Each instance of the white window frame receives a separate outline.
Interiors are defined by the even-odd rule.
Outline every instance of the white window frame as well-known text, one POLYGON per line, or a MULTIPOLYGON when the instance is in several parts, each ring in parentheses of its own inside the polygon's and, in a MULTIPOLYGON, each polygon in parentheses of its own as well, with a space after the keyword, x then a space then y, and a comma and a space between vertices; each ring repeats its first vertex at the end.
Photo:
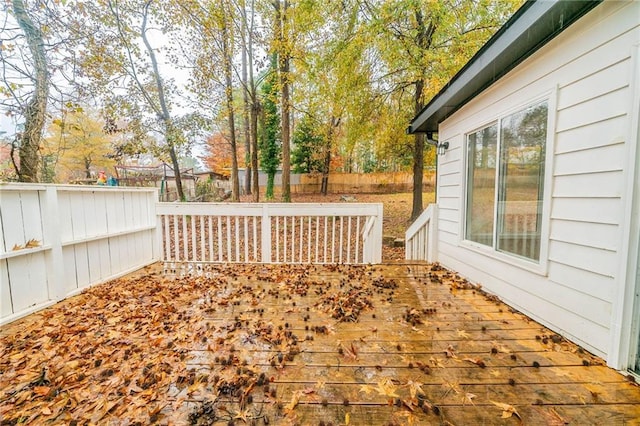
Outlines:
POLYGON ((548 253, 551 212, 553 167, 555 148, 555 136, 557 108, 557 87, 556 87, 526 101, 500 111, 482 122, 477 124, 463 134, 463 158, 464 178, 462 187, 462 209, 461 213, 460 246, 483 255, 534 273, 539 275, 548 276, 548 253), (466 239, 467 223, 467 194, 469 183, 468 150, 468 136, 482 129, 497 123, 498 139, 498 145, 496 151, 496 167, 499 167, 501 141, 501 120, 506 117, 543 101, 547 102, 548 111, 547 120, 547 130, 545 152, 544 190, 541 221, 540 248, 539 261, 496 250, 497 244, 495 238, 497 230, 498 189, 499 170, 496 171, 494 187, 495 191, 493 225, 494 239, 493 246, 488 246, 466 239))

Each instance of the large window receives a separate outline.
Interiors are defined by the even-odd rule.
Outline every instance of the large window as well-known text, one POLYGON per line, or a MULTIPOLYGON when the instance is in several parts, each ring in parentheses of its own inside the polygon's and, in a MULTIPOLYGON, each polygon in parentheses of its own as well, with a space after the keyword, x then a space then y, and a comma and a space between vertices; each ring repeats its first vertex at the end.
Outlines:
POLYGON ((540 239, 542 204, 544 188, 544 170, 548 109, 546 101, 534 105, 505 117, 494 123, 467 136, 467 152, 468 156, 465 235, 466 239, 495 249, 502 252, 537 261, 540 256, 540 239))

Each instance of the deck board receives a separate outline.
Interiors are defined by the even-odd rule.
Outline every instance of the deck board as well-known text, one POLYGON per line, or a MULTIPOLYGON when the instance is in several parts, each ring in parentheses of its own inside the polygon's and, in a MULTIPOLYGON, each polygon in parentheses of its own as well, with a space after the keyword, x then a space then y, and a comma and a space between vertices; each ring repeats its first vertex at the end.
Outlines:
POLYGON ((165 276, 159 267, 147 268, 0 329, 2 356, 0 383, 0 415, 17 412, 43 424, 96 418, 99 409, 110 408, 96 423, 157 422, 161 424, 226 424, 230 423, 268 424, 444 424, 467 425, 517 424, 638 424, 640 419, 640 388, 593 356, 449 272, 426 264, 369 266, 201 265, 194 275, 165 276), (63 410, 59 396, 46 400, 31 385, 41 370, 29 356, 14 352, 19 345, 27 355, 46 349, 40 361, 59 362, 60 367, 50 366, 51 379, 70 400, 63 410), (87 377, 78 378, 69 366, 83 365, 87 377), (101 406, 88 401, 90 391, 106 400, 101 406), (93 348, 73 356, 68 352, 92 344, 93 348), (110 315, 90 315, 106 308, 110 315), (354 305, 362 303, 362 310, 355 316, 354 305), (335 312, 343 313, 347 321, 340 321, 335 312), (27 372, 20 376, 16 364, 27 372), (153 383, 144 382, 153 375, 153 383))

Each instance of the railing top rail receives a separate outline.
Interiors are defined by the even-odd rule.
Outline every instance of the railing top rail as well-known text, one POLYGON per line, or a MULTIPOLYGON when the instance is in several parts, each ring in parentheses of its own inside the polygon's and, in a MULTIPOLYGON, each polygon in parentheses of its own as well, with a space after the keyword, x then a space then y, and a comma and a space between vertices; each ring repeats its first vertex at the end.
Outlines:
POLYGON ((380 214, 383 203, 257 203, 173 203, 159 202, 156 207, 157 214, 188 214, 211 215, 238 215, 261 216, 266 210, 270 216, 370 216, 380 214))
POLYGON ((118 191, 125 192, 157 192, 159 188, 143 187, 131 187, 121 186, 113 187, 97 185, 84 185, 62 184, 34 183, 2 182, 0 182, 0 191, 43 191, 51 187, 55 187, 56 190, 60 192, 71 191, 114 191, 115 187, 118 191))

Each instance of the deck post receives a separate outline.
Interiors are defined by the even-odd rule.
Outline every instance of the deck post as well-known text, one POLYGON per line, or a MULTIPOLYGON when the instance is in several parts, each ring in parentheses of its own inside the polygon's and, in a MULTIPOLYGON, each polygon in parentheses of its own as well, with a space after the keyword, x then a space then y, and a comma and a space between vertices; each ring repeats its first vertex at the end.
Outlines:
POLYGON ((383 204, 379 203, 376 208, 377 212, 373 230, 373 256, 369 263, 373 263, 377 264, 382 262, 382 250, 383 228, 383 204))
POLYGON ((437 261, 437 242, 438 238, 437 234, 438 214, 438 204, 430 204, 429 206, 432 210, 431 214, 431 218, 428 224, 427 236, 427 240, 425 245, 428 247, 427 250, 426 260, 429 262, 433 262, 437 261))
POLYGON ((262 260, 263 263, 271 263, 271 218, 269 212, 269 205, 265 203, 262 208, 262 215, 261 238, 262 260))

